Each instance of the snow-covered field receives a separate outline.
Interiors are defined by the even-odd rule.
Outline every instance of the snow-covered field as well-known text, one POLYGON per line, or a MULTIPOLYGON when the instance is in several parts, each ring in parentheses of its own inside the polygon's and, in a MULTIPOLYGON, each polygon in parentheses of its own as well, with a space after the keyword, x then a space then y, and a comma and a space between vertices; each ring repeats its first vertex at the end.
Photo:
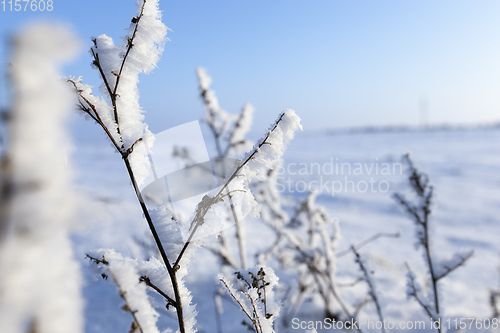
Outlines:
MULTIPOLYGON (((374 280, 386 320, 397 322, 404 320, 425 320, 429 330, 429 320, 414 299, 407 299, 405 261, 411 266, 425 289, 426 270, 421 249, 415 250, 415 229, 413 223, 391 197, 394 192, 409 193, 405 166, 401 169, 401 156, 409 151, 418 169, 428 174, 436 195, 432 213, 432 247, 437 259, 445 259, 460 251, 475 250, 474 255, 468 262, 440 282, 445 320, 449 318, 486 318, 493 314, 489 302, 489 291, 499 286, 500 182, 500 129, 480 129, 386 133, 327 134, 311 133, 306 130, 293 140, 284 156, 281 184, 286 196, 305 197, 304 187, 320 187, 317 202, 339 221, 342 238, 336 249, 339 253, 379 232, 390 233, 400 232, 400 238, 381 238, 360 249, 374 273, 374 280)), ((103 248, 113 248, 127 255, 140 255, 138 240, 147 239, 147 228, 121 159, 101 135, 92 130, 90 135, 76 141, 73 159, 77 174, 77 186, 82 202, 78 221, 82 232, 73 238, 76 254, 81 260, 86 281, 84 291, 86 302, 86 332, 125 332, 130 328, 131 315, 119 309, 123 303, 113 284, 102 280, 92 272, 92 266, 84 257, 88 251, 103 248)), ((215 256, 203 249, 199 249, 190 267, 187 283, 197 305, 199 330, 206 332, 217 332, 213 296, 220 267, 215 256)), ((273 233, 257 220, 246 222, 248 248, 252 253, 273 243, 273 233)), ((228 300, 223 300, 222 332, 244 332, 248 329, 240 325, 245 316, 228 300)), ((337 283, 351 283, 361 274, 351 253, 337 258, 337 283)), ((340 287, 340 294, 350 307, 366 298, 366 288, 362 283, 354 287, 340 287)), ((303 304, 295 316, 303 320, 322 320, 322 313, 318 310, 319 300, 311 299, 303 304)), ((173 312, 157 308, 162 317, 159 326, 177 328, 173 312)), ((376 320, 375 306, 367 305, 360 313, 360 319, 376 320)), ((290 274, 271 262, 282 285, 286 286, 290 274)))

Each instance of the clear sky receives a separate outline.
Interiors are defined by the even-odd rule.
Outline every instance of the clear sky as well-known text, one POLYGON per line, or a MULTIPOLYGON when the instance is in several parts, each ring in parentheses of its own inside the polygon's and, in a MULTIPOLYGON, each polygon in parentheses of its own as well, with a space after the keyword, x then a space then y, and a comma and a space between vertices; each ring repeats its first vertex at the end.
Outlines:
MULTIPOLYGON (((386 0, 382 1, 292 0, 202 0, 161 0, 160 5, 164 13, 164 23, 171 29, 163 57, 155 71, 141 78, 141 104, 147 112, 147 121, 154 132, 201 118, 203 110, 197 89, 195 66, 206 67, 214 82, 212 87, 216 90, 221 107, 230 112, 238 112, 244 102, 251 102, 256 108, 255 129, 267 127, 283 109, 292 108, 301 116, 305 129, 313 130, 355 126, 378 125, 420 124, 419 105, 427 105, 429 124, 449 123, 454 124, 499 122, 500 115, 500 0, 386 0)), ((0 11, 2 46, 0 57, 2 64, 8 62, 8 37, 24 24, 34 19, 56 20, 68 23, 82 40, 85 49, 77 60, 65 69, 65 75, 83 75, 85 82, 99 86, 98 74, 90 68, 90 57, 86 50, 92 45, 89 37, 105 33, 118 41, 135 12, 134 0, 54 0, 53 12, 22 12, 0 11)), ((5 66, 2 67, 1 104, 6 104, 5 66)))

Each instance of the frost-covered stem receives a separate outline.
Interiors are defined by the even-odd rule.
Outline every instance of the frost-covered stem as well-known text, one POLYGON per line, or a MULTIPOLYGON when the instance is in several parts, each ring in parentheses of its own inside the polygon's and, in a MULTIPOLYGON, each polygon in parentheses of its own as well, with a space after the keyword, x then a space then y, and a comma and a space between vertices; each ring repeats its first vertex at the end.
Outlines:
MULTIPOLYGON (((238 242, 239 251, 241 268, 245 270, 247 269, 246 260, 246 251, 244 247, 243 233, 241 224, 237 216, 232 198, 232 196, 229 192, 227 193, 229 200, 229 202, 233 218, 235 222, 236 228, 236 234, 238 242)), ((210 126, 214 135, 215 140, 219 157, 220 158, 225 158, 227 153, 223 155, 220 142, 220 135, 217 135, 214 125, 210 123, 210 126)))
MULTIPOLYGON (((440 315, 439 314, 439 299, 437 285, 438 280, 435 273, 434 269, 433 262, 430 250, 429 237, 428 222, 428 218, 429 210, 427 205, 424 208, 424 219, 423 223, 424 231, 424 246, 430 274, 433 288, 435 307, 436 314, 440 315)), ((430 197, 432 194, 432 187, 428 199, 426 203, 430 202, 430 197)), ((441 331, 439 327, 438 332, 441 331)))
POLYGON ((410 287, 412 291, 410 295, 414 297, 422 308, 426 311, 427 315, 432 319, 434 319, 434 315, 432 314, 432 310, 422 301, 418 295, 417 288, 415 284, 414 278, 408 263, 405 263, 407 269, 409 273, 409 277, 410 287))
MULTIPOLYGON (((135 324, 136 324, 138 329, 143 333, 142 327, 141 326, 135 314, 139 310, 133 311, 131 308, 128 301, 126 296, 126 292, 122 290, 122 288, 118 280, 111 270, 108 267, 107 271, 111 277, 118 289, 120 295, 125 302, 125 308, 127 312, 130 312, 134 319, 135 324)), ((109 266, 109 262, 106 260, 104 256, 100 259, 91 256, 91 255, 87 254, 85 258, 88 258, 96 264, 101 264, 107 266, 109 266)), ((103 278, 107 278, 107 276, 103 275, 102 274, 103 278)))
POLYGON ((147 0, 143 0, 143 2, 139 16, 135 18, 135 26, 134 31, 132 35, 133 36, 128 39, 128 42, 127 49, 122 62, 121 65, 111 97, 113 102, 114 110, 115 121, 118 126, 118 116, 117 112, 116 103, 117 90, 122 73, 129 53, 133 46, 133 42, 136 36, 139 24, 139 22, 143 15, 145 5, 147 0))
MULTIPOLYGON (((277 237, 273 244, 265 251, 259 254, 258 252, 255 256, 257 258, 260 256, 264 257, 262 258, 267 258, 268 256, 272 254, 272 253, 277 247, 283 238, 284 237, 282 233, 281 233, 275 228, 271 226, 270 226, 277 235, 277 237)), ((273 212, 272 208, 271 211, 273 212)))
POLYGON ((111 98, 114 110, 114 116, 117 127, 118 133, 120 133, 118 115, 117 105, 116 104, 117 90, 122 73, 129 53, 133 46, 133 42, 135 38, 140 20, 143 15, 144 8, 147 0, 143 0, 143 2, 140 14, 136 19, 134 31, 132 36, 128 40, 127 50, 124 56, 119 72, 117 76, 116 81, 111 98))
MULTIPOLYGON (((356 258, 356 262, 357 262, 364 276, 364 279, 368 285, 369 289, 369 294, 376 307, 377 313, 379 317, 380 322, 384 322, 384 319, 382 313, 380 304, 374 287, 373 282, 370 276, 367 268, 363 262, 360 255, 354 246, 351 246, 351 249, 354 254, 356 258)), ((383 324, 381 329, 383 333, 385 333, 385 329, 383 324)))
MULTIPOLYGON (((161 256, 164 262, 172 282, 172 285, 174 290, 176 310, 181 333, 185 333, 181 300, 179 293, 177 279, 174 271, 166 254, 162 244, 143 199, 135 178, 133 171, 128 158, 134 146, 140 139, 135 142, 127 151, 122 151, 107 128, 100 118, 95 106, 91 103, 77 90, 80 96, 94 112, 93 114, 83 106, 82 110, 91 116, 104 130, 109 138, 112 142, 119 153, 121 154, 138 200, 149 227, 161 256)), ((69 81, 72 82, 76 89, 75 82, 69 81)))
POLYGON ((148 286, 164 297, 167 302, 167 308, 170 306, 177 307, 175 300, 174 300, 164 292, 158 287, 152 283, 148 277, 146 276, 141 276, 139 281, 142 282, 143 282, 148 286))
POLYGON ((228 193, 230 206, 231 208, 232 213, 236 226, 236 234, 238 242, 240 257, 241 268, 243 269, 247 269, 246 258, 246 253, 244 243, 242 226, 241 223, 237 217, 236 213, 232 199, 232 197, 230 193, 228 193))
MULTIPOLYGON (((315 265, 312 258, 305 252, 297 246, 294 248, 305 258, 307 266, 311 273, 313 273, 313 277, 316 281, 317 285, 320 287, 321 285, 321 278, 325 280, 324 282, 331 293, 340 306, 345 315, 349 318, 355 318, 350 312, 338 294, 330 278, 326 273, 319 270, 315 265)), ((325 303, 328 303, 327 299, 324 295, 325 303)), ((358 332, 362 332, 360 328, 358 328, 358 332)), ((321 288, 319 293, 324 294, 321 292, 321 288)))
POLYGON ((360 283, 360 282, 364 281, 364 278, 362 277, 360 277, 358 278, 352 282, 348 283, 338 283, 337 286, 340 287, 353 287, 360 283))
MULTIPOLYGON (((327 280, 326 284, 333 296, 340 306, 345 315, 349 318, 357 319, 355 317, 355 316, 350 313, 345 304, 338 294, 334 286, 331 282, 328 276, 322 272, 318 270, 315 266, 311 264, 313 271, 315 271, 318 276, 318 277, 322 277, 327 280)), ((362 332, 361 328, 357 328, 358 332, 363 333, 362 332)))
MULTIPOLYGON (((214 292, 213 297, 215 313, 216 321, 217 332, 220 333, 222 333, 221 312, 220 314, 219 309, 217 302, 217 297, 220 297, 217 292, 214 292)), ((220 298, 219 299, 220 301, 220 298)))
POLYGON ((218 133, 214 125, 210 122, 208 122, 209 128, 210 128, 215 139, 216 147, 218 153, 218 157, 221 158, 225 157, 225 156, 222 151, 220 140, 220 133, 218 133))
POLYGON ((121 149, 109 131, 106 125, 102 121, 94 105, 87 100, 76 87, 74 81, 69 80, 73 84, 78 93, 79 97, 83 99, 88 106, 88 108, 81 104, 81 109, 88 114, 102 127, 106 134, 122 157, 123 159, 137 197, 144 215, 154 239, 157 247, 164 262, 170 277, 174 291, 177 316, 181 333, 185 332, 183 315, 181 302, 177 280, 174 269, 172 267, 166 254, 164 249, 143 199, 135 178, 132 168, 128 159, 128 157, 131 153, 135 144, 142 140, 140 139, 136 140, 130 148, 126 150, 121 149), (90 112, 89 107, 94 113, 90 112))
POLYGON ((227 265, 232 267, 235 270, 239 269, 238 265, 234 262, 232 258, 227 255, 227 254, 213 248, 206 248, 210 251, 221 259, 222 259, 223 263, 227 265))
MULTIPOLYGON (((236 146, 233 141, 234 137, 235 130, 233 130, 230 134, 228 140, 228 145, 227 145, 223 155, 226 156, 227 156, 231 148, 236 146)), ((242 110, 242 111, 239 115, 237 120, 236 121, 236 127, 240 126, 240 123, 243 119, 245 115, 244 112, 244 110, 242 110)))
MULTIPOLYGON (((257 328, 257 332, 259 332, 263 333, 263 330, 261 325, 259 316, 258 315, 256 306, 254 301, 251 296, 247 293, 245 293, 245 296, 250 300, 256 320, 254 320, 254 325, 257 324, 256 327, 260 329, 260 332, 257 328)), ((264 314, 265 316, 265 313, 264 314)))
MULTIPOLYGON (((355 318, 355 316, 351 314, 347 307, 339 295, 336 289, 333 281, 330 275, 326 272, 319 270, 314 263, 314 258, 308 253, 295 244, 295 242, 287 233, 283 233, 276 229, 275 227, 271 226, 278 235, 278 238, 269 251, 278 244, 283 237, 290 241, 293 247, 304 259, 309 271, 318 287, 318 290, 327 307, 329 302, 328 296, 323 289, 322 282, 326 285, 328 290, 332 295, 339 305, 343 313, 349 318, 355 318)), ((302 213, 308 211, 307 201, 302 203, 300 208, 296 210, 295 214, 291 221, 298 220, 298 216, 302 213)), ((330 261, 328 259, 327 268, 330 272, 331 265, 330 261)), ((362 333, 362 329, 358 328, 358 332, 362 333)), ((304 290, 300 292, 305 292, 305 288, 304 290)))
POLYGON ((433 190, 432 185, 429 192, 425 198, 425 203, 422 209, 423 213, 423 217, 420 217, 415 208, 411 207, 409 203, 403 198, 399 195, 396 194, 395 197, 407 210, 414 218, 416 223, 422 227, 423 231, 423 236, 420 242, 424 248, 425 256, 429 270, 430 278, 433 290, 434 301, 436 314, 439 314, 439 297, 438 292, 437 285, 439 278, 435 273, 432 256, 430 248, 430 241, 429 232, 428 219, 430 212, 429 205, 430 207, 433 190))
POLYGON ((141 333, 144 333, 140 324, 135 314, 138 310, 134 311, 131 309, 126 296, 126 292, 123 291, 117 279, 113 273, 109 270, 108 271, 114 282, 117 285, 119 292, 120 295, 125 302, 126 311, 130 313, 133 317, 134 321, 137 326, 137 327, 141 333))
POLYGON ((464 255, 460 258, 458 262, 453 265, 449 266, 442 264, 442 269, 444 269, 443 272, 437 275, 436 278, 438 281, 446 276, 461 266, 464 265, 467 260, 471 258, 474 253, 474 251, 470 251, 470 252, 464 255))
MULTIPOLYGON (((91 50, 94 60, 93 64, 97 67, 100 73, 109 95, 112 103, 113 109, 114 120, 117 126, 117 131, 120 135, 120 130, 118 112, 116 101, 116 97, 118 96, 117 91, 122 73, 125 66, 126 61, 128 57, 129 53, 133 46, 133 42, 136 36, 139 24, 139 22, 143 15, 146 0, 143 0, 143 2, 140 13, 138 16, 133 19, 135 26, 132 36, 128 38, 127 49, 124 56, 120 66, 120 69, 118 73, 112 72, 117 76, 115 84, 112 90, 105 75, 100 63, 98 54, 92 49, 91 50)), ((93 42, 97 46, 96 40, 94 38, 93 42)))
MULTIPOLYGON (((91 52, 94 59, 93 64, 97 67, 105 85, 107 90, 110 97, 111 99, 113 94, 112 91, 107 79, 101 66, 98 53, 94 52, 94 51, 91 47, 91 52)), ((93 39, 93 42, 96 47, 97 45, 97 43, 95 39, 93 39)))
MULTIPOLYGON (((429 216, 431 212, 430 207, 432 202, 433 192, 433 187, 429 185, 429 180, 426 174, 419 172, 410 158, 408 153, 404 157, 409 166, 410 172, 409 181, 411 186, 421 201, 420 206, 413 206, 401 195, 397 193, 393 196, 406 210, 413 218, 417 228, 421 228, 421 231, 417 231, 419 244, 424 247, 424 252, 427 265, 429 269, 430 281, 433 290, 434 308, 434 316, 428 307, 424 305, 418 296, 416 288, 414 285, 414 278, 410 276, 410 284, 414 291, 414 296, 420 304, 426 311, 432 320, 436 320, 435 316, 439 316, 440 311, 439 304, 439 297, 437 285, 440 278, 444 277, 447 273, 438 276, 435 269, 431 251, 429 229, 429 216)), ((441 333, 441 328, 438 326, 438 332, 441 333)), ((464 263, 466 259, 457 266, 457 267, 464 263)), ((452 271, 450 269, 448 273, 452 271)))
MULTIPOLYGON (((176 271, 172 267, 159 237, 150 215, 148 210, 145 204, 141 193, 138 186, 128 158, 123 158, 137 197, 151 232, 154 238, 156 244, 160 252, 162 258, 169 274, 171 280, 175 298, 176 308, 180 332, 185 333, 184 321, 182 308, 182 304, 176 275, 176 271)), ((173 267, 178 267, 177 264, 173 267)))
POLYGON ((301 289, 298 296, 297 297, 291 310, 287 317, 284 317, 284 320, 285 318, 287 323, 291 317, 292 318, 294 316, 303 300, 305 295, 306 295, 307 288, 301 286, 301 289))
POLYGON ((66 80, 71 83, 72 83, 79 97, 88 105, 88 108, 83 105, 83 104, 80 100, 80 109, 86 113, 95 121, 102 127, 106 134, 113 144, 117 150, 118 152, 122 153, 122 151, 117 143, 109 131, 107 127, 102 121, 97 111, 95 106, 86 98, 82 95, 81 91, 77 89, 76 83, 72 80, 66 80), (90 112, 89 108, 91 108, 94 113, 90 112))
MULTIPOLYGON (((398 238, 402 235, 399 231, 395 233, 377 233, 355 245, 354 247, 358 250, 376 240, 383 237, 392 238, 398 238)), ((351 249, 347 249, 337 253, 336 256, 338 258, 344 256, 348 254, 352 251, 351 249)))
POLYGON ((365 298, 364 300, 359 303, 358 304, 353 314, 353 318, 357 318, 363 307, 371 302, 371 299, 369 298, 365 298))
MULTIPOLYGON (((318 291, 321 297, 322 297, 325 304, 325 314, 329 313, 329 308, 328 310, 329 304, 329 300, 327 292, 329 292, 324 290, 324 289, 320 278, 321 274, 313 265, 308 263, 308 267, 311 272, 313 273, 312 275, 315 282, 318 288, 318 291)), ((349 313, 343 310, 345 313, 347 317, 351 317, 349 313)))
MULTIPOLYGON (((201 95, 204 100, 204 105, 205 109, 210 116, 208 122, 209 128, 211 129, 216 145, 217 152, 219 158, 224 159, 227 155, 229 151, 231 144, 231 138, 234 131, 232 132, 229 140, 227 141, 230 142, 223 153, 220 139, 221 133, 217 132, 217 131, 212 121, 214 117, 211 110, 208 106, 208 102, 205 97, 206 97, 206 90, 200 87, 202 91, 201 95)), ((229 203, 233 218, 235 222, 236 228, 236 234, 238 242, 239 251, 241 268, 247 270, 246 259, 246 251, 244 247, 243 233, 241 224, 237 216, 231 194, 228 191, 229 203)))
POLYGON ((275 126, 268 132, 266 136, 258 146, 236 169, 225 184, 213 198, 210 198, 210 202, 207 207, 204 207, 203 211, 197 212, 191 224, 195 223, 194 227, 190 234, 179 255, 173 267, 177 267, 179 264, 185 251, 189 245, 193 237, 201 223, 204 217, 212 205, 220 201, 224 191, 226 190, 231 181, 235 179, 239 174, 246 164, 258 153, 260 148, 265 144, 272 144, 266 141, 272 132, 274 131, 282 120, 286 112, 283 112, 280 117, 276 122, 275 126))
POLYGON ((256 332, 259 332, 259 327, 258 327, 256 322, 250 314, 248 313, 243 305, 233 293, 231 289, 223 279, 220 279, 220 280, 224 285, 228 291, 231 296, 236 302, 240 307, 241 309, 250 320, 254 326, 256 330, 256 332))

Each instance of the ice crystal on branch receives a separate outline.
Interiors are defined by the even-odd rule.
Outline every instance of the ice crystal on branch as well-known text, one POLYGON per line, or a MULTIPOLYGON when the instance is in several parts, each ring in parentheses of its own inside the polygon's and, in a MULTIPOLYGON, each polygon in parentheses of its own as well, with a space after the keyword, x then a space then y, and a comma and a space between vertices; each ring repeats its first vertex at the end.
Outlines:
POLYGON ((79 95, 80 108, 103 127, 116 149, 129 159, 138 185, 140 186, 149 173, 147 152, 154 142, 154 137, 144 120, 143 111, 139 103, 139 74, 152 72, 161 56, 168 29, 161 21, 161 13, 158 6, 158 0, 140 0, 136 2, 138 12, 130 24, 127 35, 123 37, 121 45, 115 45, 112 38, 104 34, 92 38, 93 45, 90 51, 93 58, 92 64, 100 73, 103 83, 100 89, 107 101, 92 96, 90 86, 81 83, 81 79, 69 78, 79 95))
POLYGON ((245 170, 246 175, 250 180, 254 179, 265 179, 267 170, 272 168, 275 161, 280 159, 284 152, 288 143, 294 137, 295 131, 299 129, 302 130, 302 126, 300 123, 300 119, 293 110, 288 109, 284 111, 270 128, 266 134, 259 142, 251 153, 247 153, 246 159, 249 159, 245 170))
POLYGON ((271 268, 267 267, 255 267, 251 269, 238 271, 234 273, 236 277, 238 286, 236 287, 226 278, 221 273, 218 277, 219 280, 229 293, 250 321, 246 326, 251 327, 258 333, 274 333, 273 323, 279 315, 280 309, 280 303, 275 299, 274 290, 278 283, 278 279, 271 268))

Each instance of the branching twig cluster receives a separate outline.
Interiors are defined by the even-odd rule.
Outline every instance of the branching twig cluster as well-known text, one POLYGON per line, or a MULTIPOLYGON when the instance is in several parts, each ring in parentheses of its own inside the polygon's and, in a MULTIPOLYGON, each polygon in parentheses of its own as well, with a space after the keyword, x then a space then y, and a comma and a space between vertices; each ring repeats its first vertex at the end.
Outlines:
MULTIPOLYGON (((245 105, 236 119, 220 109, 214 91, 209 89, 211 79, 203 68, 198 68, 197 71, 199 82, 200 95, 203 100, 206 113, 206 119, 204 119, 211 131, 213 135, 217 150, 217 161, 222 164, 222 170, 226 170, 227 158, 239 150, 243 150, 249 146, 249 141, 244 139, 248 126, 251 122, 253 108, 248 104, 245 105)), ((244 225, 240 220, 235 210, 232 194, 227 191, 227 193, 231 215, 235 223, 236 229, 236 236, 238 243, 240 266, 243 270, 247 268, 246 252, 244 236, 244 225)), ((228 257, 230 252, 222 231, 219 240, 219 248, 212 247, 211 251, 219 256, 224 264, 228 264, 234 269, 240 268, 235 265, 235 260, 228 257)))
POLYGON ((127 60, 134 45, 134 39, 136 38, 139 24, 143 15, 144 9, 146 4, 146 0, 144 0, 139 15, 133 18, 132 22, 135 26, 133 34, 129 37, 125 54, 123 56, 119 69, 111 71, 112 75, 117 76, 114 84, 109 79, 109 73, 105 73, 99 57, 100 50, 94 38, 94 47, 90 49, 94 59, 92 64, 98 69, 105 86, 112 105, 114 120, 113 128, 109 128, 102 119, 100 110, 83 94, 83 89, 79 88, 80 83, 73 79, 67 80, 73 85, 78 96, 78 101, 79 109, 88 115, 103 129, 107 136, 121 156, 124 162, 142 210, 159 251, 170 276, 174 290, 176 307, 179 325, 181 332, 185 333, 182 305, 175 272, 166 254, 153 222, 140 192, 129 158, 133 151, 136 144, 142 141, 142 138, 137 138, 133 144, 127 147, 123 144, 120 127, 120 111, 117 104, 117 99, 123 97, 116 93, 119 87, 120 79, 127 64, 127 60), (112 132, 116 129, 116 133, 112 132))
MULTIPOLYGON (((276 241, 267 251, 258 256, 262 260, 272 254, 280 261, 283 267, 292 269, 298 273, 298 280, 296 284, 290 287, 286 297, 285 313, 283 317, 283 324, 287 325, 307 296, 318 295, 323 300, 325 311, 325 317, 339 319, 341 314, 332 312, 335 302, 347 321, 355 318, 339 295, 335 281, 335 245, 338 231, 336 222, 328 216, 324 208, 315 204, 315 193, 310 193, 306 200, 300 200, 291 204, 294 208, 293 215, 288 216, 280 206, 276 206, 274 202, 268 199, 276 194, 262 183, 257 186, 256 198, 267 211, 266 215, 270 220, 265 221, 276 234, 276 241)), ((274 183, 271 178, 269 184, 274 183)))
POLYGON ((256 273, 249 271, 237 271, 234 273, 239 283, 239 287, 235 289, 235 287, 223 277, 220 277, 220 281, 227 290, 230 295, 239 306, 250 321, 250 323, 243 321, 243 325, 252 329, 259 333, 271 332, 273 322, 278 313, 274 313, 268 308, 268 304, 272 301, 273 293, 272 288, 276 285, 274 273, 267 269, 271 276, 270 279, 266 278, 266 270, 262 266, 256 273))
MULTIPOLYGON (((452 272, 464 264, 473 254, 473 250, 464 254, 455 254, 453 258, 447 261, 437 262, 431 248, 430 230, 430 218, 433 195, 433 187, 429 185, 429 179, 427 175, 419 171, 414 165, 408 153, 404 157, 409 169, 409 180, 410 186, 417 198, 416 203, 407 200, 402 194, 396 193, 394 196, 395 200, 404 208, 414 222, 416 227, 417 246, 421 246, 423 248, 427 266, 429 270, 429 281, 432 288, 431 296, 432 300, 428 303, 425 297, 421 295, 421 289, 417 282, 414 274, 407 263, 408 275, 408 296, 413 297, 420 305, 431 319, 435 321, 439 320, 441 314, 440 303, 440 299, 438 289, 438 282, 452 272)), ((442 328, 438 328, 439 333, 442 328)))
MULTIPOLYGON (((127 39, 119 63, 111 66, 109 60, 104 64, 103 57, 109 57, 108 41, 99 37, 93 40, 94 45, 91 49, 94 67, 99 71, 109 103, 101 99, 92 96, 90 87, 81 83, 81 79, 68 78, 78 97, 78 108, 98 124, 104 131, 123 160, 141 208, 169 276, 174 297, 170 298, 151 283, 147 277, 142 277, 141 281, 162 295, 167 300, 167 306, 175 307, 180 331, 185 333, 186 329, 180 292, 180 282, 177 275, 183 258, 197 231, 204 223, 205 215, 218 203, 228 198, 236 221, 238 223, 233 207, 232 199, 233 193, 243 190, 233 188, 229 186, 234 180, 238 178, 249 162, 255 159, 264 145, 271 145, 271 136, 281 124, 285 112, 281 115, 267 135, 244 160, 240 161, 235 169, 227 178, 217 193, 213 196, 204 196, 201 202, 197 205, 191 225, 189 237, 180 250, 174 262, 168 256, 151 215, 143 199, 136 176, 132 166, 133 155, 139 143, 149 146, 145 139, 147 126, 142 135, 131 140, 130 133, 125 134, 121 121, 125 113, 130 117, 129 111, 121 110, 130 107, 124 102, 139 96, 122 96, 129 90, 120 88, 125 79, 124 75, 130 72, 129 67, 138 64, 131 65, 128 60, 134 57, 133 51, 142 52, 134 46, 138 38, 148 30, 140 27, 145 18, 145 9, 149 0, 143 0, 138 15, 132 19, 131 35, 127 39)), ((240 138, 242 134, 241 128, 244 114, 243 112, 234 125, 234 129, 229 135, 229 144, 223 153, 219 146, 220 156, 226 156, 234 149, 243 145, 245 141, 240 138)), ((213 121, 208 121, 219 145, 219 138, 229 124, 225 123, 217 127, 213 121)), ((212 105, 207 108, 208 119, 214 120, 216 116, 216 110, 212 105)), ((240 239, 241 266, 246 266, 242 244, 240 239)), ((127 132, 130 128, 130 119, 127 125, 127 132)), ((205 96, 209 93, 205 91, 201 94, 205 96)), ((138 101, 131 100, 132 105, 138 101)), ((142 123, 136 124, 144 127, 142 123)), ((147 136, 152 134, 148 131, 147 136)))
MULTIPOLYGON (((355 256, 355 260, 363 274, 364 280, 368 286, 368 293, 372 300, 375 305, 380 322, 384 323, 384 318, 382 312, 382 308, 379 299, 375 290, 374 284, 371 277, 371 273, 367 267, 366 263, 365 263, 363 258, 362 258, 357 250, 354 246, 351 246, 351 249, 355 256)), ((381 329, 383 333, 385 333, 385 329, 384 324, 381 329)))

